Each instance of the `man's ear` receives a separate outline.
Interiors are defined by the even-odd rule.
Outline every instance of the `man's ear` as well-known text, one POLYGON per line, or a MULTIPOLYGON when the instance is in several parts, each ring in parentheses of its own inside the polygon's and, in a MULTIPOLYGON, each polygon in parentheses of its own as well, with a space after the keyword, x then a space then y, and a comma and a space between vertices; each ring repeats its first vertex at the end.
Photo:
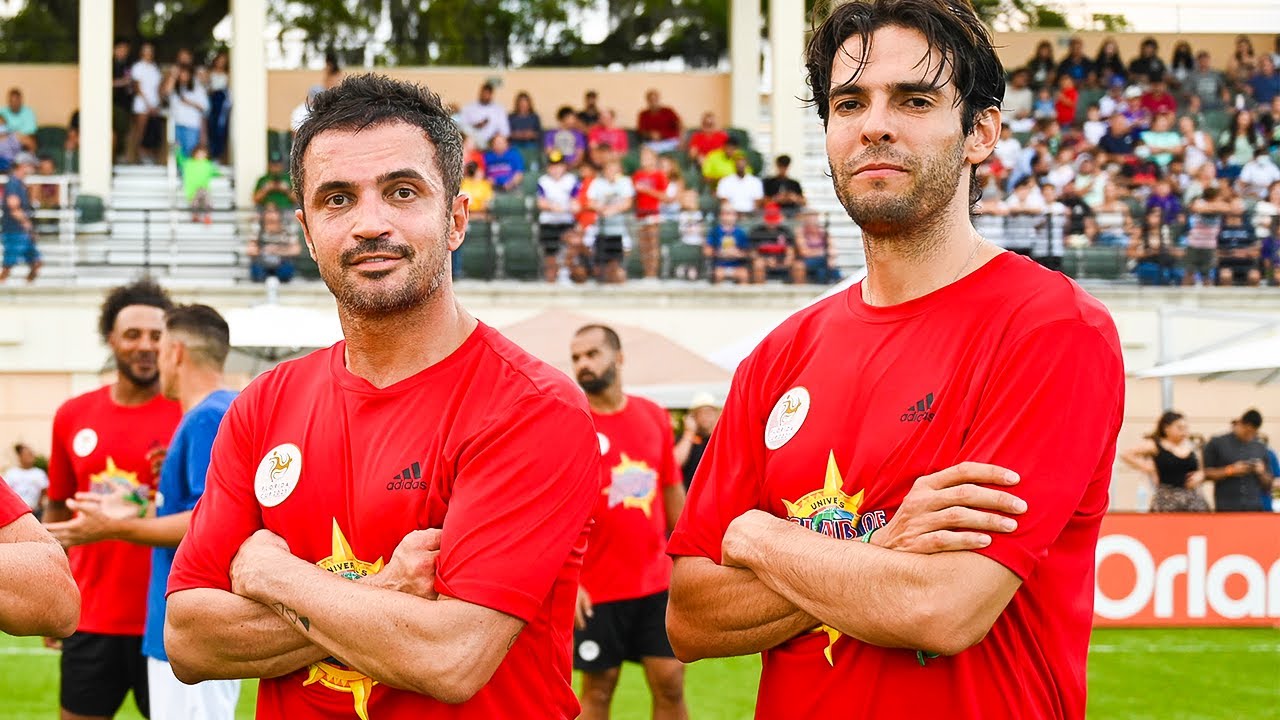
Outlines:
POLYGON ((992 107, 978 113, 975 118, 974 127, 965 139, 965 156, 967 161, 974 166, 980 164, 990 156, 999 140, 1002 120, 1002 116, 999 108, 992 107))

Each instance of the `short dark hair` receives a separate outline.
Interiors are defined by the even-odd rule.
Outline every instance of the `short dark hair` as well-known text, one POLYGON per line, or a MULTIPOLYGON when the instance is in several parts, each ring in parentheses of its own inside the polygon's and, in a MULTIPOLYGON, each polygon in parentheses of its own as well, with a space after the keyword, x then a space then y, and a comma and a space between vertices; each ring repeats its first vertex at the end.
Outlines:
POLYGON ((782 154, 776 158, 775 163, 779 166, 785 167, 789 167, 792 161, 790 156, 786 154, 782 154))
POLYGON ((571 107, 567 106, 561 106, 557 112, 556 115, 557 120, 562 120, 568 116, 575 116, 576 112, 571 107))
POLYGON ((1261 427, 1263 420, 1259 410, 1251 408, 1242 414, 1240 421, 1243 424, 1254 428, 1255 430, 1261 427))
MULTIPOLYGON (((963 133, 966 137, 973 131, 979 114, 1001 106, 1005 91, 1005 72, 994 47, 990 32, 967 0, 868 0, 841 4, 815 29, 806 48, 805 59, 811 99, 825 128, 829 119, 830 88, 833 63, 848 38, 858 36, 861 40, 861 58, 856 58, 864 68, 870 51, 871 37, 876 30, 892 26, 918 31, 925 37, 928 47, 941 56, 931 81, 938 88, 951 81, 955 86, 963 133)), ((970 202, 975 204, 981 196, 971 169, 970 202)), ((856 82, 860 68, 848 82, 856 82)))
POLYGON ((114 328, 118 314, 126 307, 138 305, 155 307, 167 312, 173 307, 173 302, 165 289, 150 279, 144 279, 115 288, 109 292, 101 307, 99 322, 99 333, 104 342, 108 340, 114 328))
POLYGON ((615 351, 619 351, 623 348, 619 336, 611 327, 601 324, 588 324, 579 328, 575 333, 575 337, 579 336, 588 332, 595 330, 601 331, 604 335, 606 344, 615 351))
POLYGON ((435 161, 441 173, 446 199, 450 201, 458 195, 462 173, 462 135, 438 95, 422 85, 393 79, 383 74, 369 73, 349 77, 335 87, 319 93, 309 101, 310 115, 296 131, 291 153, 291 180, 301 202, 303 194, 305 152, 315 137, 328 130, 358 131, 394 122, 402 122, 422 129, 435 149, 435 161))
POLYGON ((32 449, 26 443, 18 442, 13 445, 15 455, 20 455, 24 449, 28 450, 32 449))
POLYGON ((230 351, 230 341, 229 326, 223 317, 213 308, 201 303, 175 306, 166 313, 166 332, 179 333, 193 338, 196 342, 188 344, 188 350, 207 364, 221 369, 230 351))

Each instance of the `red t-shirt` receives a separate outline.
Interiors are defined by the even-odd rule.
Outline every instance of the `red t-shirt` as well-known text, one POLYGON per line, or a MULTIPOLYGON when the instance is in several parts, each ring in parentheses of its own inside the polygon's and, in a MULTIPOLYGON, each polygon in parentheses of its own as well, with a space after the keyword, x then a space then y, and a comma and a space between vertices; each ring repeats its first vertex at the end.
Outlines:
POLYGON ((26 513, 31 511, 23 499, 17 495, 0 477, 0 528, 7 526, 26 513))
POLYGON ((483 324, 453 354, 414 376, 380 390, 344 367, 345 342, 282 365, 255 380, 232 404, 215 441, 206 487, 171 572, 168 593, 203 587, 229 590, 229 565, 246 537, 264 527, 284 538, 295 555, 330 570, 361 575, 379 571, 408 532, 429 528, 444 529, 435 585, 439 593, 507 613, 528 623, 487 685, 468 702, 451 706, 426 696, 387 687, 331 660, 259 684, 257 718, 356 718, 355 684, 370 689, 364 700, 370 718, 423 718, 576 717, 579 707, 570 685, 573 614, 590 518, 599 489, 599 448, 583 395, 565 375, 538 361, 483 324))
POLYGON ((979 552, 1013 571, 1023 583, 983 641, 956 656, 931 659, 922 668, 913 650, 879 648, 842 635, 831 644, 832 663, 823 654, 830 641, 826 632, 806 633, 764 653, 757 718, 820 717, 846 713, 854 687, 859 716, 883 718, 1084 718, 1085 670, 1094 594, 1094 551, 1108 492, 1123 404, 1123 370, 1117 332, 1105 308, 1067 278, 1007 252, 961 280, 921 298, 892 307, 866 306, 858 285, 796 314, 765 340, 739 368, 721 418, 693 482, 686 509, 670 542, 670 553, 720 560, 723 532, 734 518, 755 507, 835 537, 851 539, 887 522, 917 478, 969 460, 1015 469, 1023 480, 1012 490, 1030 505, 1014 533, 994 535, 992 544, 979 552), (827 482, 828 459, 833 458, 839 476, 827 482))
POLYGON ((625 154, 629 151, 629 141, 625 128, 608 128, 598 125, 591 128, 587 134, 589 145, 595 147, 605 144, 609 145, 616 153, 625 154))
MULTIPOLYGON (((66 401, 55 413, 48 471, 50 501, 61 501, 73 498, 76 492, 106 492, 119 484, 131 489, 143 488, 149 498, 159 479, 152 474, 151 455, 167 446, 182 416, 180 405, 159 395, 140 406, 123 406, 114 402, 109 385, 66 401)), ((70 548, 69 564, 82 596, 82 612, 77 631, 122 635, 143 635, 152 548, 117 540, 106 540, 70 548)))
POLYGON ((639 169, 632 176, 633 185, 636 191, 634 202, 635 214, 642 217, 659 213, 669 182, 665 173, 659 169, 649 170, 639 169), (656 197, 638 192, 643 186, 661 193, 663 197, 656 197))
POLYGON ((1064 88, 1059 90, 1055 100, 1055 109, 1057 122, 1064 127, 1073 124, 1077 109, 1078 99, 1078 91, 1074 88, 1064 88))
POLYGON ((601 467, 601 491, 582 575, 582 584, 595 604, 644 597, 669 589, 672 562, 666 554, 667 523, 663 490, 680 482, 675 460, 671 423, 666 411, 651 401, 628 395, 626 405, 621 411, 611 414, 592 413, 603 459, 601 467))
POLYGON ((670 107, 660 107, 655 110, 647 109, 640 111, 637 121, 637 132, 641 139, 648 140, 652 133, 657 133, 658 139, 665 140, 679 137, 680 131, 680 118, 670 107))
POLYGON ((723 148, 726 144, 729 138, 727 132, 723 130, 710 131, 700 131, 695 132, 690 136, 689 143, 690 148, 694 150, 699 158, 704 157, 713 150, 723 148))

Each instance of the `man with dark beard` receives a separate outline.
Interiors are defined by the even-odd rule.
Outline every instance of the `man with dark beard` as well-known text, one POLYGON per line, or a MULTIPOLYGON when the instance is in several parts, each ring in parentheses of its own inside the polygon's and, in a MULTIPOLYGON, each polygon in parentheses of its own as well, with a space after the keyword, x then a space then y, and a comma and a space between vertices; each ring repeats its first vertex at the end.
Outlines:
POLYGON ((448 254, 461 245, 468 220, 468 196, 461 195, 462 137, 437 95, 417 85, 365 73, 317 95, 293 145, 293 185, 300 193, 298 219, 324 281, 336 298, 345 341, 262 374, 231 405, 214 443, 206 485, 170 574, 164 645, 179 680, 260 677, 257 718, 574 718, 579 711, 571 686, 570 632, 589 519, 599 492, 599 450, 585 400, 565 375, 541 363, 471 316, 454 298, 448 254))
POLYGON ((1123 404, 1123 370, 1117 332, 1105 309, 1067 278, 986 242, 973 227, 969 209, 980 196, 973 172, 999 141, 1004 75, 986 27, 966 0, 870 0, 839 5, 811 37, 807 53, 810 90, 826 131, 826 144, 837 195, 864 235, 868 277, 859 284, 798 313, 779 327, 741 364, 669 548, 675 559, 668 621, 672 644, 681 659, 764 652, 756 717, 826 717, 855 712, 864 717, 1084 718, 1085 670, 1094 594, 1094 551, 1108 492, 1123 404), (901 544, 917 510, 950 505, 950 510, 915 517, 939 523, 930 543, 901 544), (1016 477, 1013 502, 985 505, 998 513, 975 513, 975 502, 1016 477))
MULTIPOLYGON (((160 461, 182 416, 181 405, 162 396, 158 366, 158 350, 171 302, 165 290, 148 280, 112 289, 101 308, 99 332, 115 358, 115 382, 65 402, 55 414, 49 463, 49 504, 44 520, 56 527, 73 516, 67 504, 78 493, 110 494, 124 489, 145 509, 157 484, 160 461)), ((142 650, 151 550, 149 546, 112 539, 72 547, 67 554, 82 597, 82 613, 76 632, 62 643, 60 700, 63 720, 113 717, 131 688, 142 715, 149 714, 147 670, 142 650)))
POLYGON ((684 489, 675 457, 670 418, 664 409, 649 400, 623 393, 620 369, 624 360, 619 334, 605 325, 586 325, 576 332, 569 346, 574 375, 587 396, 602 454, 601 490, 579 588, 576 621, 574 665, 582 674, 582 720, 604 720, 610 716, 610 706, 624 660, 641 663, 652 695, 654 720, 682 720, 688 717, 683 695, 684 666, 676 658, 667 637, 665 622, 671 562, 666 555, 666 538, 684 507, 684 489))

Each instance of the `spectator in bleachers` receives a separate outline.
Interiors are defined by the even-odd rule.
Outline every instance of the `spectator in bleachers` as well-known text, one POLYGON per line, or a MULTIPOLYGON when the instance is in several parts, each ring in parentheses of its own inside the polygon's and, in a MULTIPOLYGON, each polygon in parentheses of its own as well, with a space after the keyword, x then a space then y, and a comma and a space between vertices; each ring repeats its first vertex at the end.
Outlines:
POLYGON ((7 172, 18 156, 25 152, 20 142, 15 134, 10 132, 7 126, 0 122, 0 172, 7 172))
POLYGON ((1265 196, 1252 207, 1252 216, 1260 237, 1265 238, 1269 237, 1273 229, 1280 227, 1280 181, 1276 181, 1269 186, 1265 196))
POLYGON ((1099 149, 1113 156, 1118 156, 1122 163, 1125 156, 1132 157, 1136 143, 1134 135, 1131 131, 1130 124, 1127 118, 1122 113, 1116 113, 1111 116, 1107 133, 1101 139, 1098 143, 1099 149))
POLYGON ((289 173, 285 171, 283 157, 277 153, 273 153, 269 156, 267 172, 256 181, 253 199, 255 205, 260 212, 267 206, 273 206, 284 212, 291 212, 295 206, 294 197, 289 173))
POLYGON ((274 276, 282 283, 291 282, 295 273, 294 261, 301 254, 301 245, 298 240, 296 231, 286 224, 281 210, 277 206, 267 205, 261 215, 257 236, 249 242, 246 248, 246 254, 250 259, 250 274, 252 282, 265 282, 267 277, 274 276))
POLYGON ((651 147, 655 152, 662 153, 675 151, 679 147, 682 131, 682 125, 680 117, 672 108, 662 105, 658 91, 650 88, 645 94, 646 106, 638 115, 636 127, 641 142, 651 147))
POLYGON ((1109 37, 1102 42, 1094 62, 1094 70, 1097 74, 1100 82, 1107 83, 1114 77, 1127 78, 1127 72, 1123 61, 1120 56, 1117 41, 1109 37))
POLYGON ((716 197, 728 203, 737 213, 748 214, 755 213, 764 201, 763 185, 760 179, 751 172, 746 154, 738 153, 734 158, 735 173, 723 178, 716 184, 716 197))
POLYGON ((588 129, 599 123, 601 119, 602 112, 598 105, 598 93, 594 90, 587 90, 584 94, 584 107, 576 113, 581 126, 588 129))
POLYGON ((1260 284, 1262 277, 1260 262, 1261 249, 1254 225, 1246 220, 1243 213, 1233 212, 1224 216, 1219 230, 1217 250, 1218 283, 1225 286, 1240 283, 1255 287, 1260 284))
POLYGON ((1272 149, 1280 149, 1280 95, 1273 97, 1269 105, 1260 112, 1259 125, 1261 125, 1264 142, 1268 143, 1272 149))
POLYGON ((1008 214, 1005 226, 1005 247, 1031 255, 1038 247, 1037 241, 1046 209, 1045 202, 1034 175, 1028 175, 1016 181, 1013 192, 1003 201, 1008 214))
MULTIPOLYGON (((705 218, 701 210, 699 198, 697 191, 692 189, 685 189, 679 196, 679 205, 680 209, 676 219, 678 225, 681 243, 685 245, 700 247, 704 246, 707 235, 705 224, 705 218)), ((676 278, 692 280, 697 279, 701 274, 699 266, 682 264, 675 267, 672 272, 676 278)))
POLYGON ((1190 74, 1196 70, 1197 64, 1190 43, 1185 40, 1180 40, 1175 44, 1169 68, 1169 74, 1173 82, 1181 88, 1185 88, 1186 81, 1190 74))
POLYGON ((541 150, 543 138, 543 130, 540 118, 533 106, 530 95, 526 91, 521 91, 516 95, 512 112, 508 116, 508 126, 510 130, 510 141, 512 145, 522 152, 535 152, 541 150))
POLYGON ((1196 68, 1188 74, 1183 84, 1183 95, 1199 97, 1202 111, 1218 111, 1225 108, 1230 99, 1229 88, 1223 73, 1212 67, 1211 57, 1208 51, 1201 50, 1196 55, 1196 68))
POLYGON ((736 158, 744 155, 736 140, 730 137, 726 139, 723 146, 709 152, 703 159, 700 166, 700 171, 704 182, 708 188, 714 191, 720 180, 734 173, 736 158))
POLYGON ((1064 251, 1064 246, 1069 219, 1069 208, 1058 199, 1058 190, 1052 183, 1043 183, 1040 189, 1045 209, 1037 224, 1031 251, 1034 260, 1052 270, 1060 270, 1064 251))
POLYGON ((37 148, 36 133, 38 126, 37 120, 33 110, 24 103, 22 91, 16 87, 9 90, 7 104, 0 111, 0 122, 6 125, 26 151, 35 152, 37 148))
POLYGON ((1246 109, 1240 109, 1233 114, 1228 130, 1224 131, 1218 143, 1219 152, 1224 156, 1225 164, 1220 175, 1229 180, 1236 180, 1245 164, 1254 158, 1255 151, 1259 146, 1261 138, 1252 112, 1246 109))
POLYGON ((1161 211, 1161 221, 1166 224, 1172 224, 1178 222, 1183 211, 1182 204, 1176 193, 1173 192, 1172 182, 1168 179, 1160 179, 1154 184, 1145 204, 1146 211, 1156 207, 1161 211))
MULTIPOLYGON (((611 108, 600 111, 597 116, 597 121, 591 125, 587 133, 588 146, 593 148, 606 144, 619 154, 626 155, 630 149, 630 140, 625 129, 618 126, 616 112, 611 108)), ((582 116, 580 112, 578 116, 580 123, 582 116)))
POLYGON ((1077 167, 1072 184, 1077 195, 1092 208, 1103 202, 1108 176, 1105 172, 1099 171, 1096 159, 1090 153, 1083 153, 1076 159, 1077 167))
POLYGON ((210 192, 212 180, 220 174, 217 167, 209 156, 207 145, 200 144, 193 152, 191 156, 181 158, 179 164, 185 196, 192 213, 192 222, 212 223, 212 208, 210 192))
POLYGON ((691 134, 688 141, 688 155, 693 161, 700 163, 712 152, 725 146, 729 139, 728 132, 718 124, 714 113, 707 112, 702 115, 700 127, 691 134))
POLYGON ((682 209, 682 197, 689 186, 685 180, 679 164, 672 155, 663 155, 658 158, 658 166, 667 178, 667 190, 666 197, 661 204, 663 219, 676 219, 682 209))
POLYGON ((1129 245, 1134 228, 1130 206, 1123 201, 1121 188, 1117 181, 1107 181, 1102 202, 1093 206, 1096 229, 1096 243, 1106 246, 1123 247, 1129 245))
POLYGON ((1061 75, 1059 78, 1057 91, 1054 97, 1054 116, 1058 123, 1063 126, 1070 125, 1074 120, 1080 93, 1076 87, 1076 83, 1070 75, 1061 75))
POLYGON ((475 219, 487 219, 494 194, 493 184, 486 175, 485 170, 474 161, 465 162, 463 177, 460 184, 460 192, 466 194, 469 199, 469 212, 471 217, 475 219))
POLYGON ((170 111, 175 127, 175 137, 181 153, 185 156, 190 156, 202 141, 209 105, 209 100, 204 87, 196 81, 194 69, 188 65, 182 65, 177 68, 169 98, 170 111))
POLYGON ((1099 119, 1108 120, 1115 115, 1120 113, 1128 103, 1124 95, 1127 85, 1125 79, 1113 77, 1107 85, 1106 92, 1096 103, 1099 110, 1099 119))
POLYGON ((1227 69, 1227 74, 1235 83, 1243 83, 1251 76, 1256 67, 1258 59, 1250 39, 1247 35, 1242 34, 1237 37, 1235 44, 1235 51, 1227 69))
POLYGON ((1216 166, 1211 161, 1202 165, 1192 177, 1191 181, 1184 187, 1182 195, 1183 204, 1188 207, 1196 199, 1202 197, 1206 189, 1212 187, 1218 187, 1220 183, 1217 177, 1216 166))
POLYGON ((738 225, 738 214, 728 202, 722 204, 718 212, 717 220, 708 234, 704 247, 704 253, 709 260, 712 267, 712 283, 717 284, 729 278, 740 285, 750 283, 750 244, 746 231, 738 225))
POLYGON ((631 177, 635 197, 634 210, 638 229, 637 238, 644 278, 648 280, 657 280, 660 266, 660 236, 661 206, 667 197, 668 178, 658 165, 658 155, 650 148, 642 146, 639 156, 639 167, 631 177))
POLYGON ((1182 284, 1183 272, 1181 265, 1183 250, 1174 242, 1170 226, 1164 223, 1160 207, 1152 207, 1146 214, 1142 222, 1135 230, 1127 252, 1127 257, 1135 263, 1134 273, 1141 285, 1154 285, 1161 286, 1182 284))
POLYGON ((133 84, 130 74, 131 65, 129 56, 130 52, 130 44, 123 40, 116 40, 113 47, 112 68, 112 96, 113 160, 121 155, 126 145, 130 129, 130 121, 132 113, 133 84))
POLYGON ((751 274, 753 284, 762 284, 768 279, 787 279, 799 285, 804 282, 805 264, 796 257, 796 242, 794 234, 786 224, 781 208, 773 203, 766 203, 761 214, 761 222, 751 229, 748 235, 751 251, 751 274))
POLYGON ((1037 121, 1042 120, 1055 119, 1057 115, 1056 107, 1054 97, 1054 88, 1047 84, 1038 88, 1032 107, 1032 118, 1037 121))
MULTIPOLYGON (((538 236, 543 258, 544 277, 547 282, 555 282, 561 275, 560 260, 564 254, 566 235, 575 230, 575 218, 574 207, 578 200, 580 185, 576 176, 570 173, 562 155, 554 151, 548 157, 548 162, 545 172, 538 180, 536 203, 538 211, 538 236)), ((566 266, 564 273, 568 274, 570 269, 566 266)))
POLYGON ((3 246, 3 261, 0 265, 0 283, 7 281, 13 267, 21 262, 27 264, 29 269, 27 279, 29 283, 35 280, 42 264, 41 256, 36 246, 33 206, 26 180, 36 168, 37 160, 31 153, 22 152, 15 156, 3 194, 3 212, 0 216, 0 242, 3 246))
POLYGON ((486 81, 481 87, 476 100, 463 106, 460 110, 459 118, 480 149, 487 149, 492 138, 497 135, 510 136, 507 112, 494 99, 494 86, 486 81))
POLYGON ((1264 276, 1272 286, 1280 286, 1280 224, 1275 224, 1270 228, 1269 232, 1263 233, 1260 252, 1260 264, 1264 276))
POLYGON ((1074 183, 1076 174, 1075 161, 1075 151, 1069 147, 1060 147, 1055 162, 1048 173, 1044 176, 1044 180, 1056 189, 1060 189, 1065 186, 1074 183))
POLYGON ((1232 210, 1230 203, 1225 197, 1228 186, 1205 188, 1202 195, 1189 205, 1186 239, 1184 284, 1212 284, 1217 262, 1218 235, 1222 224, 1222 216, 1232 210))
POLYGON ((489 150, 484 153, 484 165, 486 177, 490 180, 496 192, 514 192, 519 191, 524 178, 525 168, 523 157, 517 150, 511 147, 505 135, 497 134, 492 137, 489 150))
POLYGON ((227 142, 229 130, 230 104, 229 81, 229 53, 225 50, 220 50, 213 55, 208 72, 206 88, 208 94, 209 104, 206 127, 210 155, 216 162, 225 163, 227 159, 227 142))
POLYGON ((1255 71, 1249 76, 1246 86, 1251 94, 1253 101, 1259 105, 1271 104, 1273 98, 1280 96, 1280 72, 1269 54, 1265 54, 1259 57, 1255 71))
POLYGON ((603 283, 623 283, 626 277, 623 261, 630 244, 626 221, 631 214, 635 197, 635 192, 631 179, 623 174, 620 160, 612 157, 604 165, 601 173, 588 187, 588 203, 599 216, 599 222, 593 245, 596 266, 603 283))
POLYGON ((1068 76, 1077 83, 1083 82, 1086 77, 1094 70, 1093 63, 1085 54, 1082 38, 1072 37, 1069 42, 1068 55, 1058 64, 1057 73, 1059 80, 1063 75, 1068 76))
POLYGON ((1097 236, 1097 227, 1092 207, 1081 195, 1074 183, 1068 183, 1059 190, 1057 202, 1065 211, 1063 232, 1065 243, 1072 247, 1084 247, 1093 244, 1097 236))
POLYGON ((1057 71, 1057 65, 1054 56, 1052 43, 1043 39, 1037 46, 1025 69, 1030 76, 1030 84, 1033 89, 1037 89, 1052 81, 1057 71))
POLYGON ((784 154, 778 156, 775 160, 775 173, 763 180, 764 201, 777 204, 788 218, 793 217, 806 206, 806 200, 802 187, 798 181, 789 175, 791 160, 790 156, 784 154))
MULTIPOLYGON (((45 209, 50 208, 57 208, 61 206, 60 187, 55 181, 29 185, 33 207, 45 209)), ((46 155, 38 156, 36 175, 48 177, 58 175, 57 168, 52 157, 46 155)))
POLYGON ((1015 136, 1013 129, 1008 122, 1002 122, 1001 136, 994 149, 993 154, 1004 168, 1009 169, 1016 165, 1023 149, 1022 144, 1015 136))
POLYGON ((1162 81, 1168 68, 1158 54, 1158 42, 1152 37, 1147 37, 1141 43, 1138 56, 1129 63, 1129 78, 1131 82, 1140 82, 1147 81, 1151 82, 1162 81))
POLYGON ((140 46, 138 59, 131 67, 129 72, 133 93, 132 118, 127 150, 127 162, 136 164, 144 154, 153 165, 159 163, 163 137, 163 119, 161 115, 161 98, 160 93, 163 77, 159 68, 155 63, 155 49, 151 43, 144 43, 140 46))
POLYGON ((1238 177, 1238 183, 1241 193, 1245 198, 1254 200, 1263 198, 1272 184, 1280 180, 1280 170, 1266 148, 1260 147, 1255 150, 1254 158, 1243 166, 1238 177))
POLYGON ((587 142, 584 134, 578 127, 577 115, 571 107, 563 106, 557 112, 557 128, 546 131, 543 146, 547 157, 554 151, 559 153, 571 168, 577 167, 584 159, 587 147, 587 142))
POLYGON ((1007 88, 1001 105, 1002 119, 1005 123, 1027 119, 1031 117, 1034 93, 1030 85, 1030 73, 1024 69, 1014 70, 1007 88))
POLYGON ((1190 115, 1183 115, 1178 121, 1178 128, 1181 138, 1183 169, 1186 174, 1194 176, 1204 164, 1210 161, 1215 155, 1213 141, 1209 134, 1200 129, 1195 118, 1190 115))
POLYGON ((1174 159, 1183 155, 1184 151, 1182 135, 1173 128, 1174 114, 1170 112, 1163 112, 1155 115, 1151 128, 1140 133, 1139 138, 1151 153, 1151 159, 1163 170, 1167 170, 1170 164, 1174 159))
POLYGON ((830 242, 828 232, 821 222, 820 214, 815 210, 806 209, 800 212, 800 223, 796 235, 796 251, 798 260, 803 268, 806 282, 826 285, 839 281, 839 271, 836 265, 835 249, 830 242))
POLYGON ((1143 125, 1149 128, 1157 116, 1169 113, 1171 121, 1177 110, 1177 102, 1173 95, 1169 92, 1163 80, 1148 83, 1146 92, 1144 92, 1140 100, 1139 105, 1142 111, 1144 120, 1143 125))

